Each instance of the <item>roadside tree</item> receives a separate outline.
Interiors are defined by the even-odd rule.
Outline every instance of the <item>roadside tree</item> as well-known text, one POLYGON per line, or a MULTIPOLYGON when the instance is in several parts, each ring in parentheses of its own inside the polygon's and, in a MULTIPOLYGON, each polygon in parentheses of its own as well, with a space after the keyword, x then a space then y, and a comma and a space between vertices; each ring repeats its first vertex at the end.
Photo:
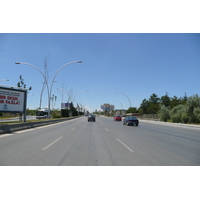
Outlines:
POLYGON ((159 115, 160 120, 163 121, 167 122, 170 118, 170 111, 169 107, 164 106, 166 105, 161 105, 161 107, 158 113, 159 115))
POLYGON ((192 123, 198 123, 200 122, 199 118, 200 102, 200 96, 199 98, 197 94, 195 95, 194 95, 188 98, 187 103, 186 101, 187 113, 189 117, 189 122, 192 123))

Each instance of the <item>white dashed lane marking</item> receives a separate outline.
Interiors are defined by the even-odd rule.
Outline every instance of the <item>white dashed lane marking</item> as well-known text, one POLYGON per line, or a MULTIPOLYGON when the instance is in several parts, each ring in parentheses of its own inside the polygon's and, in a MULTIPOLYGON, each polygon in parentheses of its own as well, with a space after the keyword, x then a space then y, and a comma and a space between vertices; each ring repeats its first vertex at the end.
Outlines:
POLYGON ((41 150, 46 150, 47 149, 55 143, 60 140, 63 136, 60 137, 48 145, 44 148, 41 150))
POLYGON ((131 152, 135 152, 133 150, 120 140, 121 139, 116 138, 119 142, 131 152))

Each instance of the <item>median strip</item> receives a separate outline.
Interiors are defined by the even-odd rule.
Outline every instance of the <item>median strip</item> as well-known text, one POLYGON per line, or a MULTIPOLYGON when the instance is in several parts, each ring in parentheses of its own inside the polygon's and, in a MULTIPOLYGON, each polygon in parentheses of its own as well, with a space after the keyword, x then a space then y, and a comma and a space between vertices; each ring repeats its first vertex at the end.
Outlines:
POLYGON ((70 121, 74 120, 79 119, 79 117, 77 118, 78 117, 73 117, 71 118, 54 119, 48 120, 50 119, 45 120, 37 121, 39 120, 35 121, 23 122, 19 123, 5 124, 0 124, 0 135, 6 133, 10 133, 23 130, 26 129, 35 128, 41 126, 53 125, 57 123, 57 124, 60 123, 65 123, 67 120, 67 123, 69 119, 70 121))

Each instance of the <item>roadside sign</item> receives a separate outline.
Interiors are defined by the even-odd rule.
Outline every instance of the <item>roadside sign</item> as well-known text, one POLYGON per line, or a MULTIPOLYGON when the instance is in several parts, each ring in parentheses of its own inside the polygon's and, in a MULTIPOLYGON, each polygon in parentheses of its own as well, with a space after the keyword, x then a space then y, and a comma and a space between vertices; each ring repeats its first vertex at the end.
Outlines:
POLYGON ((25 97, 26 91, 22 90, 7 88, 0 87, 0 112, 14 112, 23 113, 26 107, 25 104, 25 97))

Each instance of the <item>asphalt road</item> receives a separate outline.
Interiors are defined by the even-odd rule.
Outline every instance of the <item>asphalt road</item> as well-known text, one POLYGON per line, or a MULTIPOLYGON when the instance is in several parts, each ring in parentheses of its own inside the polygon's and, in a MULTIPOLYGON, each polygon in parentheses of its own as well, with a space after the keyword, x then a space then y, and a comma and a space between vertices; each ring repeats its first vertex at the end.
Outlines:
POLYGON ((139 126, 125 126, 120 122, 113 121, 113 118, 101 117, 96 117, 96 122, 87 122, 87 117, 81 117, 81 118, 46 126, 20 131, 14 133, 1 135, 0 138, 0 165, 3 166, 200 166, 200 128, 192 128, 170 125, 164 125, 160 123, 150 123, 141 120, 139 126))

